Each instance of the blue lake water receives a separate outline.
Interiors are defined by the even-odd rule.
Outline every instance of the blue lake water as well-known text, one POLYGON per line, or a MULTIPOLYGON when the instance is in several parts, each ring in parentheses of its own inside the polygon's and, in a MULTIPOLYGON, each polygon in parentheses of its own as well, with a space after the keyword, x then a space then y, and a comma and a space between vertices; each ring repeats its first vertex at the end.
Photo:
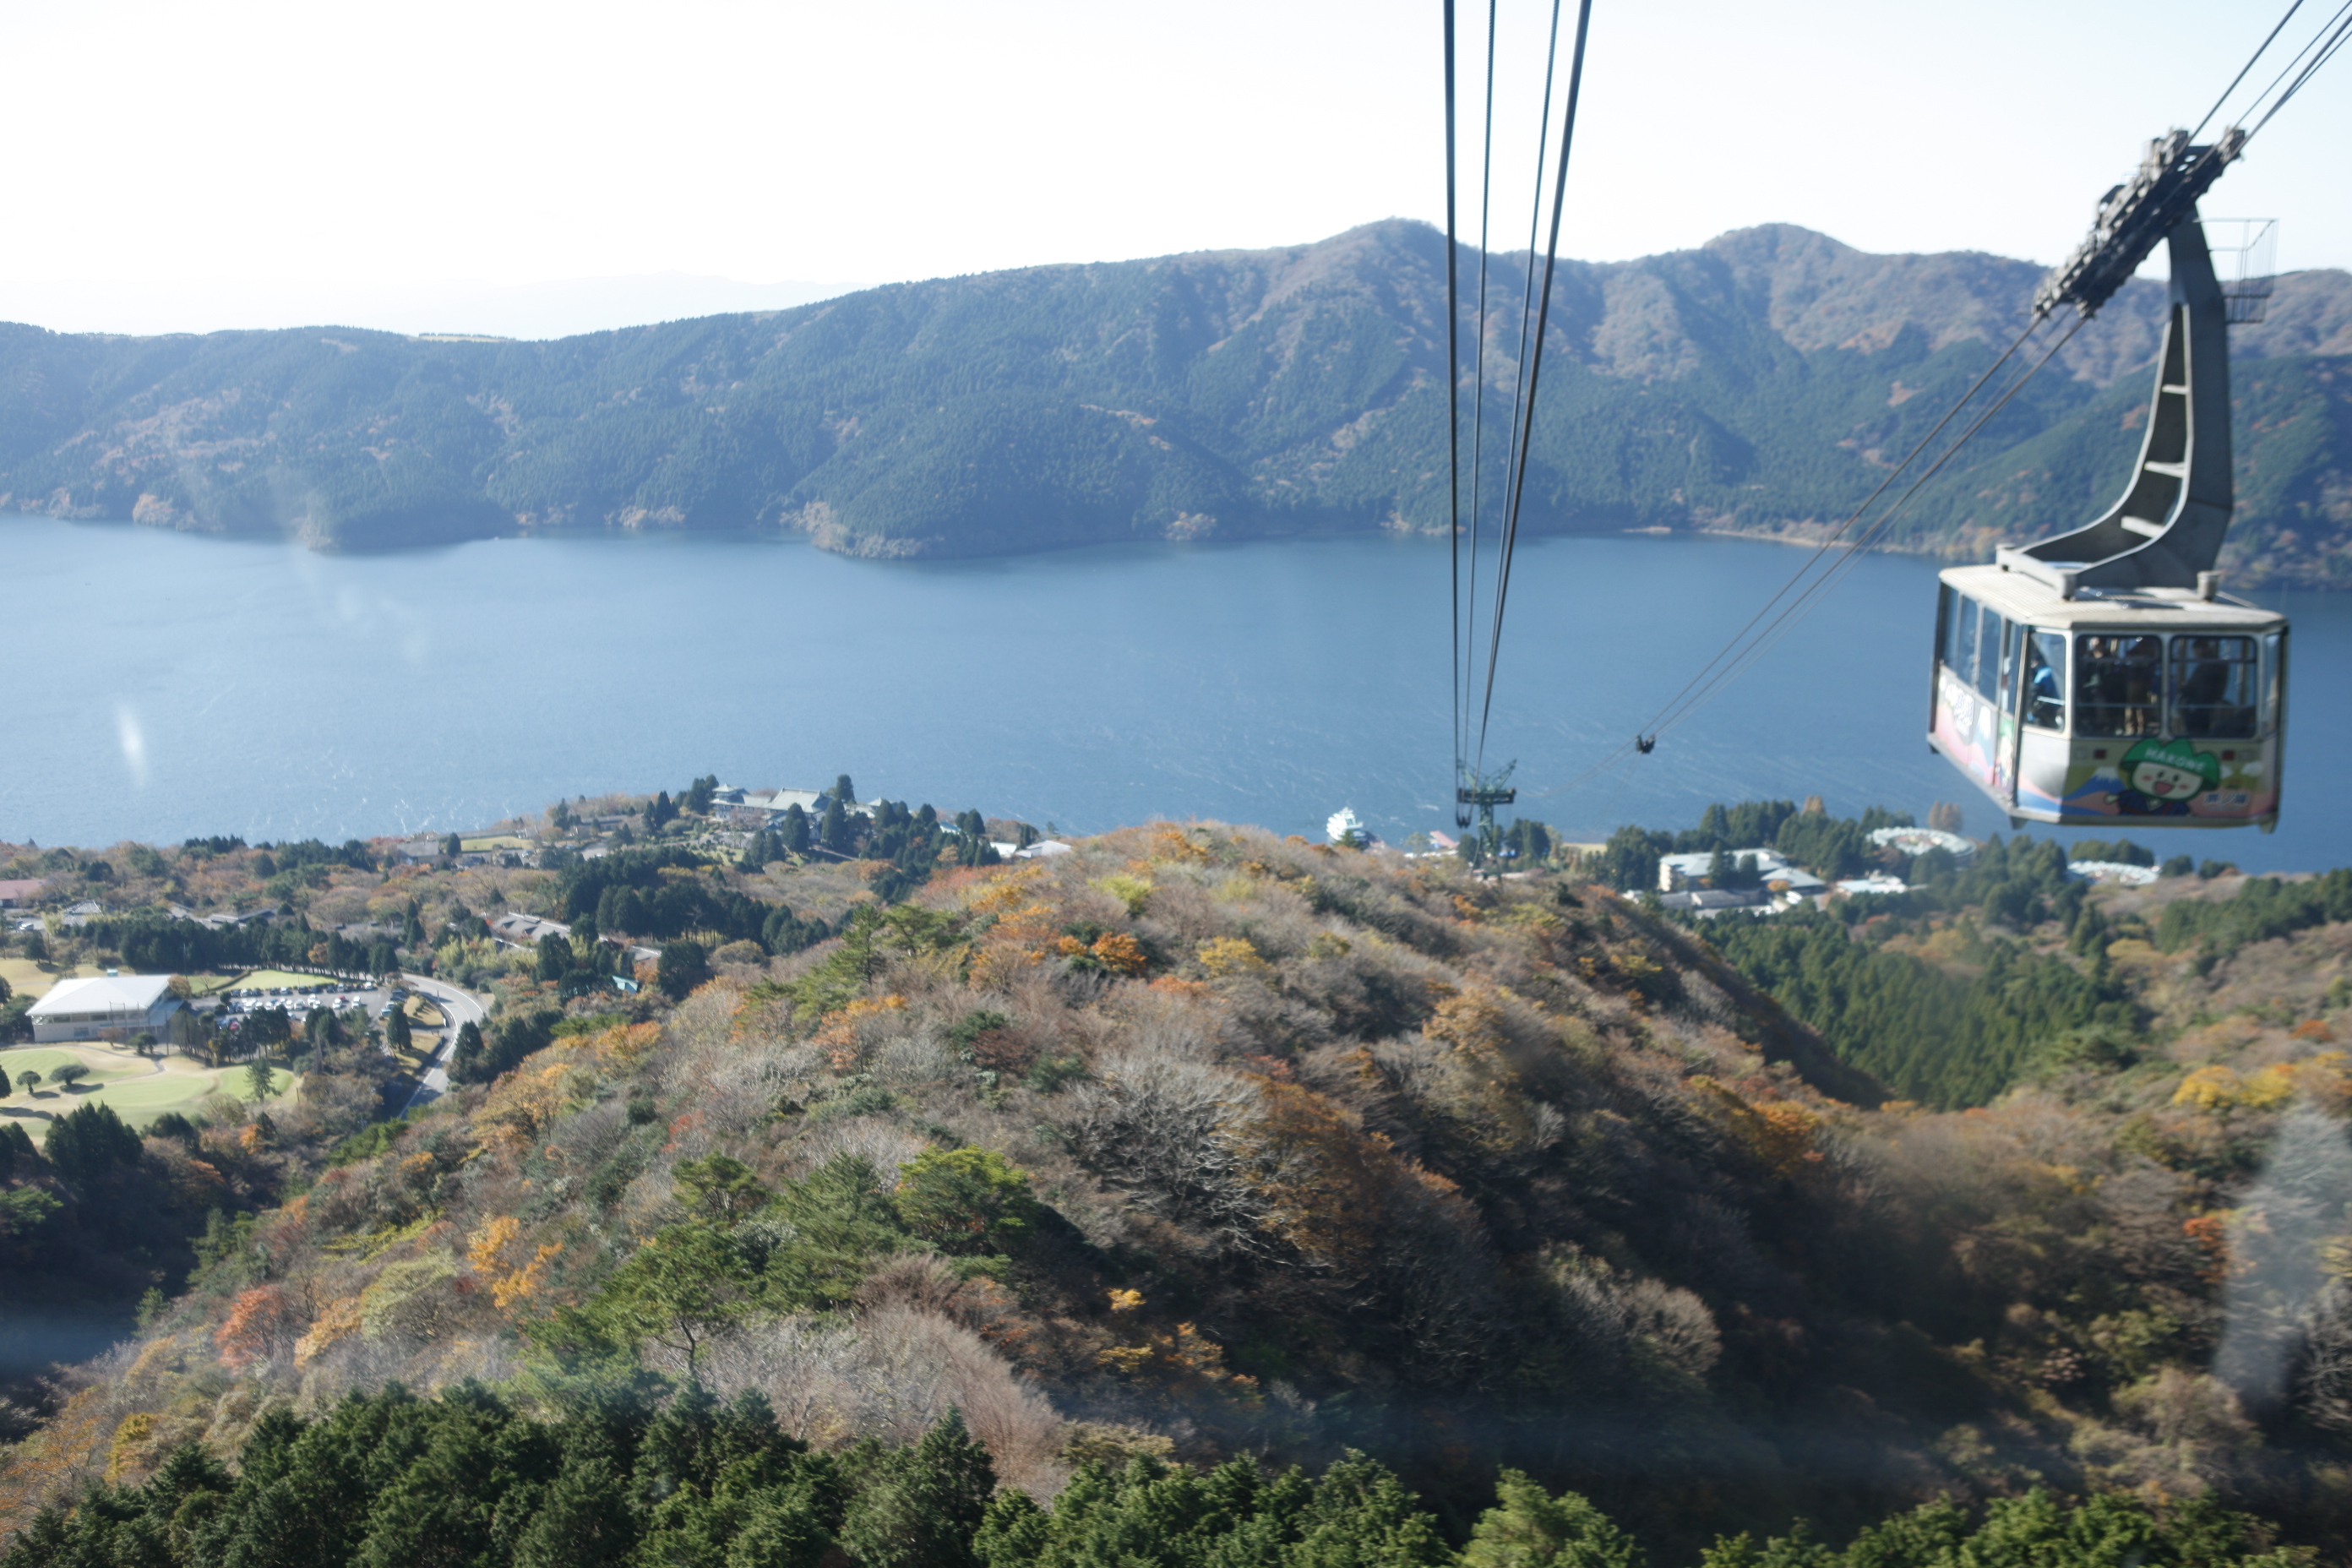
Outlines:
MULTIPOLYGON (((772 537, 651 535, 515 538, 385 555, 324 555, 280 545, 0 514, 0 643, 12 676, 0 706, 0 839, 89 845, 235 832, 250 841, 469 827, 582 793, 678 787, 705 772, 736 784, 820 786, 846 770, 861 792, 1093 831, 1156 816, 1215 817, 1312 835, 1343 804, 1386 837, 1450 826, 1445 546, 1386 537, 1122 547, 940 565, 854 562, 772 537)), ((1652 713, 1797 564, 1787 547, 1720 539, 1612 536, 1541 539, 1521 546, 1487 757, 1518 762, 1523 809, 1575 839, 1600 838, 1619 823, 1687 826, 1709 801, 1822 794, 1835 812, 1960 801, 1972 833, 2004 827, 1990 805, 1927 751, 1923 736, 1935 564, 1904 557, 1866 558, 1752 671, 1644 758, 1552 795, 1652 713)), ((2352 864, 2343 779, 2352 764, 2340 693, 2352 666, 2352 598, 2304 593, 2259 596, 2294 617, 2294 666, 2283 823, 2277 833, 2140 831, 2140 840, 2269 870, 2352 864)))

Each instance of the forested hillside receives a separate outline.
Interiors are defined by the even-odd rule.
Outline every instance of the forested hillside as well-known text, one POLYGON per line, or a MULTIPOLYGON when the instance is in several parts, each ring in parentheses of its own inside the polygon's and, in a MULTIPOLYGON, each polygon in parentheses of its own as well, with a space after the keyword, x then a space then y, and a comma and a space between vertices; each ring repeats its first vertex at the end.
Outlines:
MULTIPOLYGON (((2148 888, 2089 889, 2017 846, 1987 846, 1969 867, 1913 864, 1919 890, 1783 924, 1686 926, 1593 880, 1660 847, 1634 828, 1599 860, 1486 880, 1451 857, 1408 861, 1210 825, 1150 824, 1013 865, 975 865, 929 808, 776 838, 647 807, 633 818, 655 842, 532 869, 306 861, 285 894, 303 921, 358 910, 413 925, 409 949, 499 999, 455 1091, 414 1117, 369 1124, 222 1103, 118 1165, 187 1184, 190 1160, 239 1173, 247 1195, 129 1343, 33 1394, 0 1464, 0 1521, 26 1568, 54 1563, 461 1561, 890 1563, 1133 1561, 1171 1563, 1535 1562, 1528 1540, 1582 1542, 1564 1562, 1830 1562, 2020 1561, 2225 1563, 2278 1542, 2342 1553, 2352 1480, 2352 1158, 2341 1125, 2352 1100, 2352 872, 2299 880, 2175 874, 2148 888), (572 937, 499 954, 466 927, 499 905, 573 917, 572 937), (681 927, 623 991, 598 943, 681 927), (1877 988, 1860 1035, 1824 1016, 1822 985, 1877 988), (1909 1041, 1933 1010, 2006 1021, 1909 1041), (2032 973, 2046 1006, 1998 978, 2032 973)), ((1832 863, 1861 843, 1859 823, 1753 802, 1693 830, 1832 863)), ((204 889, 262 851, 151 857, 142 887, 204 889)), ((106 1195, 46 1155, 18 1154, 6 1190, 93 1205, 106 1195)), ((10 1247, 36 1248, 58 1215, 27 1212, 10 1247)), ((331 1086, 352 1047, 320 1053, 331 1086)))
MULTIPOLYGON (((1426 226, 1392 220, 1299 247, 1030 269, 882 288, 788 311, 708 318, 545 342, 444 341, 331 328, 135 340, 0 326, 0 507, 207 531, 286 533, 317 544, 380 547, 548 527, 795 528, 829 548, 883 557, 996 553, 1108 541, 1444 526, 1444 241, 1426 226)), ((2039 269, 1984 255, 1874 256, 1780 225, 1727 235, 1696 251, 1560 269, 1526 525, 1543 531, 1694 527, 1799 534, 1844 515, 2015 331, 2039 269)), ((2242 519, 2229 563, 2242 579, 2351 584, 2352 278, 2311 272, 2283 278, 2269 322, 2236 330, 2242 519)), ((2133 283, 1897 527, 1899 547, 1972 551, 2075 525, 2109 499, 2131 455, 2163 289, 2133 283)), ((1489 275, 1496 321, 1517 307, 1526 258, 1499 258, 1489 275)), ((1507 396, 1517 344, 1497 325, 1486 352, 1491 384, 1507 396)))

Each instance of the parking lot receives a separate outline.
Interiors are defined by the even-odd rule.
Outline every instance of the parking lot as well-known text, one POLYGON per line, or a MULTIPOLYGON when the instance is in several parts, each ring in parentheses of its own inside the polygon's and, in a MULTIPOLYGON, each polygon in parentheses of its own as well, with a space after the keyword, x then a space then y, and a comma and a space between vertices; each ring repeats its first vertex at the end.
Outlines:
POLYGON ((286 1013, 289 1024, 298 1034, 305 1026, 311 1013, 323 1010, 340 1014, 362 1009, 371 1024, 381 1025, 394 1005, 389 991, 383 987, 332 983, 322 987, 295 987, 240 988, 217 997, 215 1016, 223 1023, 267 1010, 286 1013))

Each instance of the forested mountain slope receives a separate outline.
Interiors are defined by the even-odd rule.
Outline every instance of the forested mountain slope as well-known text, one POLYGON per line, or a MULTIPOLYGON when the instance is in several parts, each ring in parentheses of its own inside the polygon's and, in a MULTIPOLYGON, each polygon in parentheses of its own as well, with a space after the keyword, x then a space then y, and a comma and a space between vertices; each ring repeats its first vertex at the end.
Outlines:
MULTIPOLYGON (((549 526, 804 529, 825 547, 882 557, 1004 552, 1115 540, 1444 525, 1443 239, 1424 226, 1391 220, 1299 247, 1035 268, 881 288, 784 312, 715 317, 545 342, 425 340, 336 328, 131 340, 0 326, 0 505, 207 531, 283 531, 316 543, 379 547, 549 526)), ((1788 225, 1730 233, 1696 251, 1560 269, 1527 525, 1542 531, 1705 527, 1799 533, 1844 515, 2017 328, 2040 269, 1987 255, 1870 256, 1788 225)), ((2352 523, 2352 278, 2327 271, 2283 278, 2268 323, 2237 330, 2242 523, 2231 564, 2242 578, 2352 583, 2343 542, 2352 523)), ((1970 551, 2077 524, 2107 499, 2128 460, 2163 289, 2145 281, 2129 287, 1901 524, 1901 545, 1970 551)), ((1497 258, 1490 270, 1489 384, 1507 396, 1526 258, 1497 258)))
MULTIPOLYGON (((152 1563, 299 1561, 297 1520, 334 1517, 352 1561, 396 1562, 435 1519, 460 1540, 521 1540, 566 1496, 608 1542, 673 1529, 703 1543, 638 1562, 814 1562, 832 1541, 858 1563, 1039 1560, 1048 1527, 1007 1494, 1050 1499, 1065 1531, 1176 1461, 1161 1519, 1254 1503, 1234 1455, 1325 1468, 1361 1449, 1401 1473, 1457 1540, 1494 1498, 1498 1465, 1584 1495, 1670 1562, 1692 1562, 1718 1532, 1782 1531, 1799 1515, 1831 1540, 1934 1496, 2025 1499, 2033 1485, 2166 1501, 2206 1493, 2340 1553, 2352 1468, 2352 1289, 2340 1276, 2348 1211, 2352 872, 2305 882, 2177 876, 2152 891, 2073 900, 2071 935, 2021 865, 1979 905, 1897 905, 1849 936, 1965 979, 1998 938, 2120 993, 2122 1011, 2009 1057, 1991 1104, 1945 1112, 1884 1096, 1693 931, 1561 868, 1510 881, 1208 825, 1156 824, 1013 866, 938 868, 895 904, 842 890, 893 866, 641 849, 500 882, 513 902, 637 931, 671 917, 719 924, 708 983, 618 998, 578 983, 587 939, 496 960, 496 1026, 440 1105, 298 1159, 301 1131, 226 1108, 187 1142, 149 1138, 140 1168, 230 1167, 282 1196, 203 1248, 204 1265, 133 1343, 67 1379, 0 1467, 0 1531, 98 1479, 138 1488, 38 1525, 25 1565, 112 1562, 156 1531, 152 1563), (936 1468, 942 1517, 999 1525, 941 1556, 890 1555, 858 1510, 936 1468), (799 1521, 794 1546, 741 1547, 765 1510, 799 1521), (376 1396, 393 1382, 441 1397, 429 1410, 376 1396)), ((341 867, 290 897, 364 897, 448 929, 445 973, 475 965, 451 872, 341 867)), ((1223 1555, 1195 1541, 1202 1563, 1438 1562, 1435 1547, 1223 1555)), ((1340 1494, 1368 1499, 1391 1482, 1339 1463, 1340 1494)), ((1297 1479, 1270 1532, 1312 1528, 1297 1479)), ((1133 1529, 1189 1563, 1141 1500, 1133 1529)), ((72 1187, 36 1163, 16 1190, 72 1187)))

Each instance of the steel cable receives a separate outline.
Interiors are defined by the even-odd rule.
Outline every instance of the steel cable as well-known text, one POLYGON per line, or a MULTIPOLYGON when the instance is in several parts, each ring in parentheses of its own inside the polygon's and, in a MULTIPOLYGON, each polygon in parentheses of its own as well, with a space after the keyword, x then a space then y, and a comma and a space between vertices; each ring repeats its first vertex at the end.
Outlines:
POLYGON ((1886 532, 1911 500, 2018 394, 2090 319, 2078 313, 2072 326, 2036 361, 1944 452, 1849 549, 1847 554, 1836 563, 1769 625, 1722 675, 1659 724, 1656 734, 1677 727, 1771 648, 1811 607, 1816 597, 1836 584, 1886 532))
MULTIPOLYGON (((2344 45, 2352 35, 2352 3, 2348 3, 2331 21, 2332 33, 2325 26, 2313 43, 2326 42, 2310 62, 2247 132, 2247 141, 2261 130, 2344 45)), ((2298 52, 2297 60, 2313 47, 2307 44, 2304 52, 2298 52)), ((2291 61, 2288 69, 2293 70, 2294 62, 2291 61)))
MULTIPOLYGON (((1530 218, 1528 268, 1524 276, 1509 424, 1510 437, 1505 458, 1506 473, 1516 456, 1528 359, 1528 332, 1532 306, 1535 247, 1542 219, 1543 174, 1549 150, 1549 112, 1555 87, 1559 0, 1553 0, 1548 42, 1530 218)), ((1468 623, 1460 637, 1461 688, 1456 710, 1459 719, 1454 763, 1457 791, 1472 770, 1466 766, 1471 752, 1468 711, 1477 677, 1475 624, 1478 596, 1477 572, 1482 532, 1484 482, 1483 437, 1474 436, 1471 478, 1472 521, 1469 547, 1468 623)), ((1496 46, 1497 13, 1490 0, 1482 203, 1491 201, 1494 60, 1496 46)), ((1482 205, 1480 372, 1476 396, 1484 400, 1483 352, 1486 331, 1485 283, 1489 209, 1482 205)), ((1468 826, 1468 810, 1457 799, 1456 827, 1468 826)))
POLYGON ((2298 10, 2304 0, 2293 0, 2284 15, 2198 124, 2189 133, 2189 139, 2192 143, 2241 83, 2298 10))
MULTIPOLYGON (((1476 329, 1474 359, 1470 561, 1471 575, 1468 595, 1473 612, 1471 636, 1474 639, 1477 557, 1483 511, 1483 487, 1477 480, 1483 467, 1483 409, 1486 397, 1484 354, 1487 334, 1489 246, 1490 235, 1495 69, 1498 0, 1489 0, 1483 116, 1480 245, 1477 283, 1476 329)), ((1456 728, 1454 742, 1457 775, 1468 744, 1466 709, 1468 697, 1467 676, 1457 676, 1464 681, 1456 700, 1456 728)), ((1457 665, 1467 668, 1468 662, 1457 653, 1457 665)), ((1464 819, 1456 826, 1467 826, 1464 819)))
MULTIPOLYGON (((1456 235, 1456 92, 1454 0, 1443 0, 1446 172, 1445 233, 1447 378, 1450 500, 1449 510, 1450 593, 1453 669, 1449 683, 1453 694, 1454 746, 1457 773, 1465 730, 1463 714, 1465 688, 1463 678, 1460 565, 1461 542, 1460 500, 1458 348, 1458 268, 1456 235)), ((1457 805, 1457 826, 1466 825, 1457 805)))
MULTIPOLYGON (((1907 455, 1719 650, 1629 741, 1622 742, 1594 763, 1559 785, 1537 793, 1547 797, 1577 788, 1634 755, 1646 752, 1658 736, 1685 721, 1780 641, 1818 598, 1853 569, 1858 559, 1884 536, 1912 499, 2058 353, 2090 318, 2078 308, 2073 324, 2036 360, 1901 494, 1888 510, 1845 547, 1846 553, 1799 591, 1798 586, 2049 318, 2039 313, 1907 455), (1777 616, 1771 612, 1795 591, 1777 616)), ((2248 113, 2272 100, 2245 136, 2249 142, 2352 37, 2352 0, 2347 0, 2249 105, 2248 113), (2271 95, 2292 76, 2292 80, 2273 100, 2271 95)), ((2193 142, 2298 12, 2302 0, 2294 0, 2190 134, 2193 142)), ((1508 543, 1515 535, 1517 493, 1514 488, 1497 594, 1496 635, 1508 569, 1508 543)), ((1486 709, 1491 709, 1493 657, 1490 650, 1486 709)), ((1486 719, 1481 710, 1481 757, 1486 719)))
MULTIPOLYGON (((1491 617, 1486 678, 1474 773, 1483 775, 1484 749, 1488 730, 1499 649, 1534 419, 1564 203, 1564 195, 1589 37, 1591 0, 1580 0, 1578 23, 1563 120, 1562 134, 1556 160, 1551 215, 1532 343, 1528 353, 1527 391, 1522 409, 1498 562, 1494 611, 1491 617)), ((1557 5, 1553 42, 1556 50, 1557 5)))
MULTIPOLYGON (((1826 589, 1837 583, 1884 533, 1913 497, 1980 431, 2065 344, 2088 319, 2078 313, 2074 324, 2032 364, 1904 491, 1884 515, 1864 529, 1846 551, 1759 631, 1757 626, 1894 481, 2046 319, 2039 317, 1969 390, 1862 506, 1815 552, 1716 658, 1641 729, 1651 740, 1681 723, 1767 652, 1826 589)), ((1637 742, 1629 739, 1566 783, 1538 793, 1545 798, 1575 788, 1637 752, 1637 742)))

